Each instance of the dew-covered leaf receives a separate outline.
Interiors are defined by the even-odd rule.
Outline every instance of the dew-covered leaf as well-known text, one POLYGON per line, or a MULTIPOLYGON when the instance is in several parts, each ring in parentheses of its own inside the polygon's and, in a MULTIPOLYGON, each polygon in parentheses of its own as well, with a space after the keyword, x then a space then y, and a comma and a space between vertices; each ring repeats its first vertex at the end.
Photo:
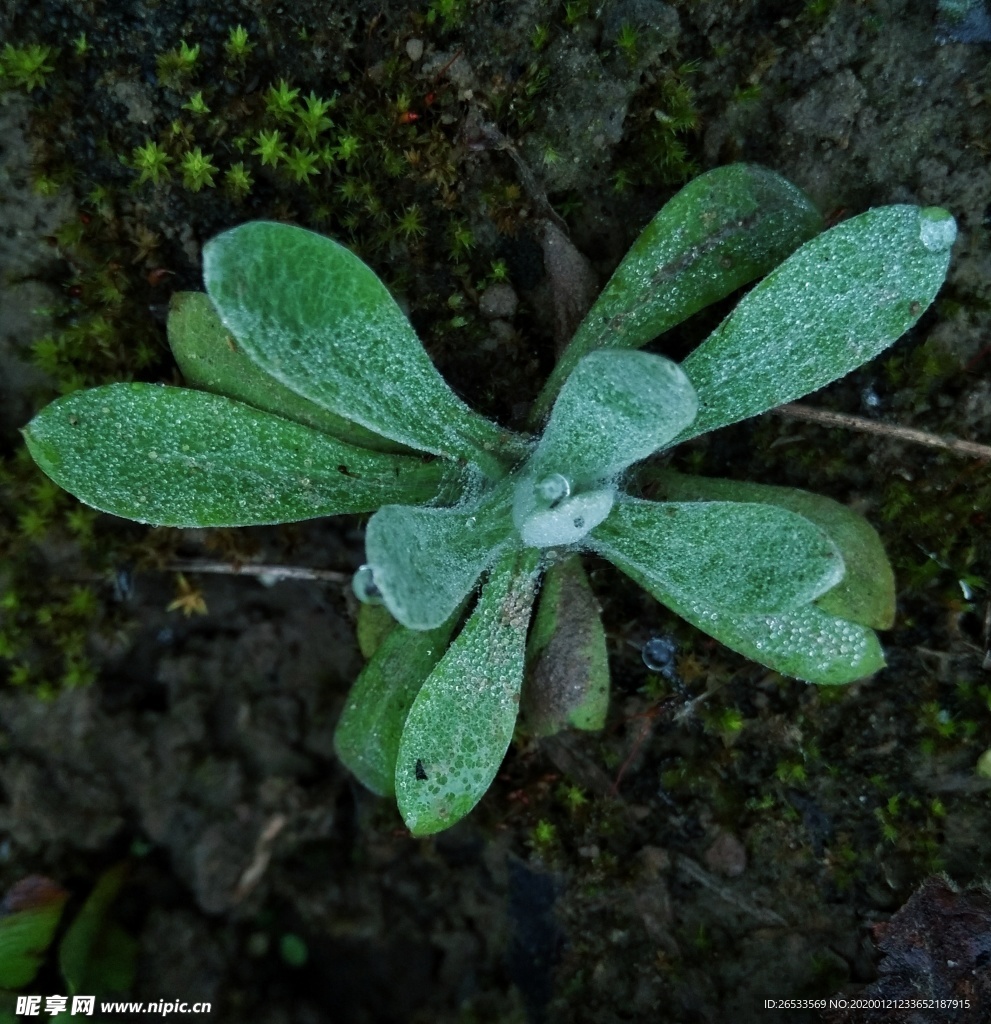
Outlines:
POLYGON ((559 501, 552 507, 544 507, 537 502, 536 496, 540 481, 529 475, 523 475, 517 484, 513 510, 514 523, 525 546, 536 548, 567 546, 578 543, 596 526, 607 518, 615 502, 616 488, 612 485, 594 490, 581 492, 559 501))
POLYGON ((15 989, 28 985, 34 978, 43 962, 69 896, 68 892, 52 880, 39 875, 32 875, 20 880, 9 889, 0 905, 0 989, 15 989))
POLYGON ((196 387, 229 397, 324 432, 354 445, 376 451, 397 452, 409 449, 344 418, 296 394, 250 360, 224 326, 207 295, 200 292, 177 292, 172 296, 167 323, 168 339, 174 356, 187 382, 196 387))
POLYGON ((899 205, 873 209, 838 225, 808 242, 748 293, 709 338, 681 364, 698 394, 701 407, 695 421, 675 439, 675 443, 755 415, 815 391, 874 358, 913 326, 932 302, 945 277, 956 230, 954 219, 943 209, 899 205))
POLYGON ((51 479, 85 503, 99 510, 144 523, 174 526, 237 526, 287 522, 327 515, 369 511, 388 501, 430 501, 445 487, 445 473, 452 474, 452 466, 440 460, 427 464, 416 458, 366 451, 301 425, 222 396, 194 390, 139 383, 122 383, 76 392, 57 400, 38 413, 23 431, 30 454, 51 479))
POLYGON ((750 164, 734 164, 710 170, 687 184, 659 212, 634 243, 581 325, 553 372, 534 407, 530 423, 538 424, 548 411, 559 389, 583 356, 599 348, 639 348, 693 314, 770 271, 798 247, 821 230, 821 218, 810 200, 796 187, 769 169, 750 164))
POLYGON ((823 496, 798 489, 680 474, 670 469, 649 467, 638 477, 642 485, 651 482, 659 485, 659 496, 672 501, 720 501, 761 502, 780 506, 804 516, 827 534, 840 551, 846 570, 843 578, 837 585, 817 599, 817 606, 829 614, 877 629, 889 629, 894 621, 895 607, 894 575, 877 532, 864 518, 843 504, 823 496))
POLYGON ((410 708, 422 685, 444 653, 461 613, 460 607, 442 627, 426 631, 415 631, 398 624, 388 633, 352 686, 334 736, 335 752, 347 768, 371 791, 381 796, 394 795, 397 756, 402 732, 410 708))
POLYGON ((586 730, 598 730, 604 726, 609 702, 610 678, 605 635, 599 609, 580 559, 576 554, 549 566, 543 578, 536 613, 527 646, 527 672, 522 695, 522 714, 528 730, 536 736, 553 735, 568 727, 586 730))
POLYGON ((680 604, 677 600, 662 598, 655 593, 659 600, 688 621, 729 648, 784 675, 823 685, 842 685, 870 676, 885 666, 885 658, 876 634, 869 628, 829 614, 813 603, 793 611, 769 616, 747 616, 680 604))
POLYGON ((504 483, 475 503, 452 508, 387 505, 371 516, 366 531, 366 557, 375 585, 393 616, 406 627, 417 630, 433 629, 446 621, 475 585, 484 569, 492 563, 499 549, 508 542, 512 529, 508 506, 508 484, 504 483))
POLYGON ((607 520, 591 533, 588 545, 652 592, 676 595, 680 602, 743 614, 776 613, 799 609, 836 585, 844 574, 843 558, 827 534, 803 517, 780 506, 722 501, 702 502, 655 502, 629 498, 617 503, 607 520))
POLYGON ((543 434, 529 464, 529 472, 538 478, 553 473, 563 474, 575 490, 612 476, 656 451, 691 423, 699 409, 694 390, 679 365, 663 357, 638 351, 598 351, 583 358, 564 385, 556 401, 543 434))
POLYGON ((203 249, 205 287, 221 318, 251 361, 297 394, 379 434, 416 449, 468 460, 498 474, 502 467, 494 452, 515 460, 526 448, 521 439, 473 412, 453 393, 431 362, 409 322, 378 277, 356 255, 330 239, 294 226, 269 222, 249 222, 213 238, 203 249))
POLYGON ((419 691, 407 718, 399 749, 396 770, 397 802, 405 822, 414 835, 425 835, 444 830, 466 815, 481 799, 498 771, 512 737, 517 717, 524 669, 526 635, 534 599, 540 556, 535 550, 505 552, 492 569, 470 619, 419 691))

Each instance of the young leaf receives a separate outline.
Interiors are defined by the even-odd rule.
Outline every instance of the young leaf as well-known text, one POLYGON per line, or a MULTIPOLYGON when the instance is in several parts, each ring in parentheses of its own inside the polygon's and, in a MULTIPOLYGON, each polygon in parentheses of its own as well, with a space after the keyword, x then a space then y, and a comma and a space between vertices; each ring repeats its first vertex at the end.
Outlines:
POLYGON ((174 356, 187 382, 193 386, 229 397, 329 434, 348 443, 374 451, 397 452, 411 450, 342 417, 298 395, 253 363, 238 347, 231 334, 224 326, 207 295, 199 292, 177 292, 172 296, 167 323, 168 339, 174 356))
POLYGON ((824 496, 792 488, 686 475, 664 468, 648 467, 637 476, 641 484, 656 482, 664 499, 674 501, 718 501, 761 502, 786 508, 805 517, 825 532, 841 552, 846 570, 844 577, 837 585, 817 599, 816 605, 828 614, 877 629, 889 629, 894 621, 895 607, 894 575, 877 532, 864 518, 840 503, 824 496))
POLYGON ((59 947, 59 959, 61 970, 69 991, 73 995, 83 991, 122 991, 131 986, 135 969, 137 943, 121 929, 108 919, 108 913, 126 877, 128 866, 125 862, 116 865, 103 873, 65 934, 59 947))
POLYGON ((700 397, 700 413, 672 444, 757 414, 815 391, 874 358, 917 322, 943 284, 956 231, 955 222, 946 210, 903 205, 877 208, 845 221, 804 245, 743 298, 730 316, 681 364, 700 397))
POLYGON ((565 383, 555 403, 548 423, 529 464, 529 472, 538 479, 553 473, 565 476, 575 490, 610 477, 654 452, 691 423, 699 408, 693 388, 679 365, 663 357, 638 351, 596 351, 582 359, 565 383))
POLYGON ((33 875, 22 879, 9 889, 0 905, 0 989, 15 989, 28 985, 34 978, 41 966, 58 924, 69 894, 53 881, 42 876, 33 875))
POLYGON ((43 408, 23 431, 29 451, 40 467, 60 486, 96 509, 140 522, 174 526, 233 526, 288 522, 320 516, 370 510, 389 500, 430 501, 443 489, 453 467, 440 461, 427 464, 410 457, 365 451, 299 424, 218 395, 186 389, 139 383, 123 383, 72 393, 43 408))
POLYGON ((299 395, 373 431, 410 447, 473 462, 494 475, 502 474, 502 464, 493 452, 514 460, 525 452, 525 441, 476 414, 457 398, 432 364, 410 324, 377 276, 353 253, 329 239, 297 227, 269 222, 250 222, 218 235, 203 247, 204 277, 207 291, 222 320, 251 361, 299 395))
POLYGON ((444 653, 461 613, 461 608, 440 627, 427 631, 416 631, 397 625, 384 639, 353 685, 334 734, 335 752, 348 769, 370 790, 380 796, 394 795, 397 757, 402 732, 410 708, 422 685, 444 653))
POLYGON ((499 768, 512 737, 518 711, 524 667, 525 640, 534 598, 540 555, 536 550, 506 552, 493 568, 469 621, 422 687, 408 715, 399 748, 396 770, 397 805, 413 835, 424 836, 445 829, 466 815, 484 795, 499 768))
POLYGON ((590 546, 654 594, 671 595, 688 608, 698 607, 748 615, 786 612, 801 608, 840 582, 845 568, 838 549, 823 531, 798 514, 773 505, 717 501, 713 502, 659 503, 630 498, 617 503, 608 519, 590 534, 590 546))
POLYGON ((527 675, 523 686, 521 709, 528 731, 537 736, 553 735, 568 727, 586 730, 600 730, 604 725, 608 708, 610 680, 605 634, 598 606, 579 556, 572 555, 549 567, 543 578, 537 609, 527 647, 527 675))
POLYGON ((365 541, 367 562, 371 568, 375 585, 393 616, 407 628, 418 630, 434 629, 445 622, 474 587, 482 573, 510 537, 511 529, 506 503, 509 488, 504 484, 474 505, 451 508, 387 505, 374 514, 368 522, 365 541))
POLYGON ((547 382, 531 413, 531 425, 540 424, 560 388, 583 356, 598 348, 640 348, 692 314, 770 271, 798 247, 821 230, 821 218, 810 200, 796 187, 769 169, 749 164, 735 164, 711 170, 688 183, 659 212, 634 243, 576 333, 547 382))

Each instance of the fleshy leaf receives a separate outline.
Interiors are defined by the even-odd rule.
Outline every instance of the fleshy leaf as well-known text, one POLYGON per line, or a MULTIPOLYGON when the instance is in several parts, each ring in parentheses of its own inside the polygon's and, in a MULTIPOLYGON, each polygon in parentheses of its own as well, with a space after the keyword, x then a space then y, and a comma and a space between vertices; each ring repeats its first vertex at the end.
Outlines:
POLYGON ((42 964, 57 927, 69 894, 52 880, 37 874, 18 881, 8 890, 0 907, 0 989, 15 989, 28 985, 34 978, 42 964))
POLYGON ((829 614, 877 629, 889 629, 894 621, 895 607, 894 575, 877 532, 863 517, 844 505, 827 497, 798 489, 680 474, 670 469, 649 467, 637 477, 641 483, 656 482, 664 499, 675 501, 721 501, 762 502, 786 508, 803 516, 824 531, 836 545, 842 555, 846 570, 844 577, 836 586, 816 600, 817 607, 829 614))
POLYGON ((827 613, 813 603, 793 611, 769 616, 748 616, 684 605, 675 599, 663 598, 651 591, 659 600, 688 621, 729 648, 784 675, 823 685, 842 685, 870 676, 885 666, 885 659, 876 635, 871 629, 827 613))
POLYGON ((257 408, 298 422, 363 448, 385 452, 411 451, 298 395, 253 363, 238 347, 232 335, 224 326, 207 295, 200 292, 177 292, 172 296, 167 323, 169 345, 183 374, 191 385, 244 402, 257 408))
POLYGON ((451 390, 431 362, 409 322, 378 277, 354 254, 330 239, 294 226, 262 221, 245 223, 212 239, 203 249, 205 287, 221 318, 252 362, 301 396, 379 434, 417 449, 472 461, 498 476, 503 469, 496 452, 512 460, 524 454, 525 441, 471 411, 451 390))
POLYGON ((417 632, 398 624, 384 639, 353 685, 334 735, 335 752, 347 768, 370 790, 380 796, 394 795, 397 756, 402 732, 410 708, 423 683, 443 655, 461 613, 461 608, 438 629, 417 632))
POLYGON ((554 405, 547 426, 530 461, 529 472, 538 478, 555 472, 564 475, 574 490, 612 476, 656 451, 693 421, 699 406, 691 384, 679 366, 664 357, 637 351, 600 351, 584 357, 566 381, 554 405))
POLYGON ((821 216, 802 191, 771 170, 752 164, 735 164, 711 170, 689 182, 659 212, 634 243, 572 339, 540 395, 531 415, 531 424, 539 424, 551 406, 559 389, 583 356, 599 348, 639 348, 693 314, 770 271, 798 247, 821 230, 821 216))
POLYGON ((445 829, 466 815, 484 795, 499 768, 511 740, 517 716, 524 669, 526 635, 534 599, 540 555, 534 550, 506 552, 492 569, 469 621, 422 687, 408 715, 401 740, 396 769, 397 805, 413 835, 426 835, 445 829))
POLYGON ((610 678, 605 634, 598 606, 579 557, 573 555, 550 566, 543 578, 537 610, 527 647, 528 670, 522 693, 522 713, 528 730, 536 736, 553 735, 568 727, 586 730, 599 730, 604 726, 609 702, 610 678))
POLYGON ((874 358, 914 325, 933 300, 945 277, 956 230, 953 218, 943 209, 902 205, 876 208, 840 224, 804 245, 743 298, 728 318, 681 364, 700 397, 700 412, 695 420, 672 444, 760 413, 813 392, 874 358))
POLYGON ((375 585, 393 616, 406 627, 417 630, 434 629, 447 620, 475 585, 482 573, 511 535, 511 523, 508 512, 508 484, 502 484, 476 504, 449 508, 387 505, 371 516, 366 531, 366 557, 375 585))
POLYGON ((139 383, 121 383, 73 393, 43 408, 23 431, 30 454, 50 478, 89 506, 139 522, 173 526, 236 526, 287 522, 327 515, 368 511, 387 501, 429 501, 437 496, 454 470, 450 464, 362 450, 299 424, 224 397, 194 390, 139 383))
POLYGON ((630 498, 617 503, 608 519, 589 536, 590 547, 651 591, 676 596, 681 603, 743 614, 779 613, 799 609, 839 583, 845 569, 840 553, 827 534, 800 515, 773 505, 731 502, 653 502, 630 498))

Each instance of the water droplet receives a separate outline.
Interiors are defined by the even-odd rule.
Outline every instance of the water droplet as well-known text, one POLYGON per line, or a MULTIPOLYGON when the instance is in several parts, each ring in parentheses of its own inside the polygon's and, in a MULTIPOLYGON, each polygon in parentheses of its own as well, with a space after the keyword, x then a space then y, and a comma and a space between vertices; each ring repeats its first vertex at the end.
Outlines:
POLYGON ((352 588, 355 595, 362 603, 379 605, 385 603, 381 592, 375 583, 372 565, 364 564, 354 574, 352 580, 352 588))
POLYGON ((675 672, 675 656, 677 652, 677 644, 671 636, 657 636, 649 639, 644 645, 641 651, 642 660, 649 671, 658 673, 671 679, 675 672))
POLYGON ((921 242, 926 249, 932 252, 940 252, 948 250, 954 243, 957 232, 955 220, 949 212, 939 207, 928 207, 921 210, 919 215, 920 221, 919 229, 921 242))
POLYGON ((559 473, 553 473, 536 482, 534 486, 534 491, 538 500, 547 504, 551 507, 569 496, 571 492, 571 487, 568 479, 559 473))

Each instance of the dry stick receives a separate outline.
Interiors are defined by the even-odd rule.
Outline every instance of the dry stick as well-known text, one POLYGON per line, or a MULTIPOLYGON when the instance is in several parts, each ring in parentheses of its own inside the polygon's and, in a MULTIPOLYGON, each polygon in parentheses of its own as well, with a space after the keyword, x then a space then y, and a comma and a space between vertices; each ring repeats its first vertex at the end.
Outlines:
POLYGON ((991 446, 940 436, 924 431, 876 421, 852 415, 817 409, 796 404, 786 404, 769 411, 787 418, 810 422, 832 427, 837 426, 885 436, 914 443, 947 450, 961 455, 991 460, 991 446))
POLYGON ((241 575, 259 577, 263 576, 276 580, 293 579, 297 580, 324 581, 342 584, 350 583, 352 574, 331 570, 312 569, 306 567, 263 564, 228 563, 224 562, 193 559, 180 559, 170 561, 161 567, 163 571, 190 572, 216 574, 241 575))

